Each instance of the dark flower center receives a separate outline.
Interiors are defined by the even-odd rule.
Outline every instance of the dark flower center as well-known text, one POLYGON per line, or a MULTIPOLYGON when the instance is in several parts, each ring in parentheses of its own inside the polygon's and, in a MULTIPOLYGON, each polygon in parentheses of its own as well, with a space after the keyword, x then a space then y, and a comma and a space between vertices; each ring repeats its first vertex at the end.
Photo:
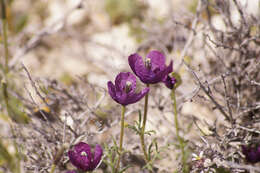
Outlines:
POLYGON ((127 81, 126 84, 125 88, 125 92, 128 93, 131 91, 131 87, 132 83, 129 81, 127 81))
POLYGON ((151 59, 147 58, 146 57, 144 64, 145 62, 145 66, 147 69, 151 69, 151 59))
POLYGON ((82 156, 86 156, 87 158, 87 153, 84 151, 83 151, 79 154, 82 156))

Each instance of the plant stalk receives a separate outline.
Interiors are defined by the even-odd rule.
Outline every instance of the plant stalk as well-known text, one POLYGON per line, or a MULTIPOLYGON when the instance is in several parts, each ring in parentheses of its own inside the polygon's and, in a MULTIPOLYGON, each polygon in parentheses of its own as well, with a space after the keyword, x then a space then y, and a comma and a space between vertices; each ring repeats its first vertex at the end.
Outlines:
POLYGON ((173 103, 174 115, 174 121, 175 125, 176 133, 179 143, 181 150, 182 164, 184 169, 184 173, 188 172, 187 171, 185 159, 185 150, 183 140, 180 136, 179 131, 178 113, 177 109, 177 105, 175 92, 175 88, 173 88, 171 94, 171 99, 173 103))
MULTIPOLYGON (((147 153, 144 139, 145 132, 145 128, 147 119, 148 106, 148 102, 149 94, 148 92, 145 97, 144 113, 144 115, 142 124, 141 135, 140 133, 141 143, 142 148, 145 158, 146 162, 149 162, 149 158, 147 153)), ((147 87, 149 87, 149 84, 147 84, 147 87)))
POLYGON ((124 106, 122 106, 121 115, 121 126, 120 137, 119 152, 118 163, 117 161, 116 171, 117 173, 120 163, 120 161, 123 148, 123 144, 124 128, 124 123, 125 111, 126 107, 124 106))
POLYGON ((9 57, 8 48, 8 39, 7 30, 6 13, 6 7, 5 0, 1 0, 1 9, 2 29, 3 41, 4 47, 5 65, 3 66, 4 76, 4 80, 0 83, 2 83, 3 91, 4 101, 6 105, 7 111, 7 113, 10 117, 9 102, 8 93, 7 89, 8 85, 7 81, 8 65, 8 55, 9 57))
POLYGON ((8 49, 8 39, 7 28, 6 7, 5 0, 1 0, 1 7, 2 15, 1 13, 2 23, 3 38, 4 48, 5 63, 4 67, 5 75, 7 74, 9 70, 8 67, 9 52, 8 49))

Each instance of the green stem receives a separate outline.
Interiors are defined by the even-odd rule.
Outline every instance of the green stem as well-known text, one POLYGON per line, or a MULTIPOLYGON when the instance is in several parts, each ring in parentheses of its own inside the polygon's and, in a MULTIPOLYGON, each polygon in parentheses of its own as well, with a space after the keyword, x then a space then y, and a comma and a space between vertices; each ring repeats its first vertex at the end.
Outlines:
POLYGON ((118 163, 117 161, 116 171, 117 173, 118 168, 119 168, 121 156, 123 148, 123 143, 124 129, 124 124, 125 110, 125 106, 122 106, 121 117, 121 126, 120 139, 119 152, 118 163))
MULTIPOLYGON (((146 162, 149 162, 149 158, 147 153, 146 151, 145 140, 144 142, 145 129, 147 118, 148 107, 148 103, 149 93, 147 93, 145 97, 144 113, 144 116, 142 126, 141 133, 140 135, 142 148, 145 158, 146 162)), ((149 87, 149 84, 147 84, 147 87, 149 87)))
POLYGON ((54 173, 55 167, 56 169, 56 164, 52 164, 51 170, 50 173, 54 173))
POLYGON ((8 44, 7 40, 8 40, 7 30, 6 13, 6 7, 5 0, 1 0, 1 11, 2 11, 1 15, 2 21, 3 39, 4 48, 5 60, 5 64, 3 68, 4 74, 4 80, 2 82, 3 91, 4 101, 6 105, 8 115, 10 116, 9 103, 8 93, 7 88, 8 84, 7 82, 8 64, 8 55, 9 57, 8 48, 8 44))
POLYGON ((172 89, 171 95, 171 99, 173 103, 174 113, 174 118, 175 124, 176 134, 180 145, 181 151, 182 160, 182 164, 184 168, 184 172, 187 172, 186 164, 185 159, 185 155, 184 144, 182 138, 180 137, 179 130, 178 114, 177 107, 177 105, 175 93, 175 89, 176 88, 172 89))
POLYGON ((5 74, 7 74, 9 70, 8 67, 8 62, 9 54, 8 47, 8 43, 7 39, 8 41, 7 28, 6 13, 6 5, 4 0, 1 0, 1 7, 2 15, 1 13, 2 17, 2 22, 3 38, 4 47, 5 61, 5 74))

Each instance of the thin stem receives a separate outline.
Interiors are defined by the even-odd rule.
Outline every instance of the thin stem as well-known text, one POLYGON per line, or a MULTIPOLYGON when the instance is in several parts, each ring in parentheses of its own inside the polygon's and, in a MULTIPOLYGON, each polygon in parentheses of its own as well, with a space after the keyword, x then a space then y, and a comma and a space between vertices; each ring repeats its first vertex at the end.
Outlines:
MULTIPOLYGON (((145 158, 146 162, 149 162, 149 158, 147 153, 146 151, 145 140, 144 142, 145 129, 147 118, 148 107, 148 103, 149 93, 147 93, 145 97, 144 113, 144 116, 142 126, 141 133, 140 135, 142 148, 145 158)), ((147 87, 149 87, 149 84, 147 84, 147 87)))
POLYGON ((55 167, 56 169, 56 164, 52 164, 51 170, 50 173, 54 173, 55 167))
POLYGON ((174 114, 175 127, 177 136, 179 138, 180 137, 179 134, 179 126, 177 112, 177 106, 175 94, 175 89, 173 89, 171 94, 171 98, 173 102, 174 114))
POLYGON ((175 87, 173 90, 172 88, 171 97, 173 103, 174 113, 174 118, 175 124, 176 134, 180 145, 181 151, 182 160, 182 164, 184 168, 184 173, 188 171, 186 167, 185 156, 184 144, 182 139, 179 134, 179 127, 178 116, 177 105, 175 93, 175 87))
POLYGON ((1 15, 2 21, 3 39, 4 46, 5 62, 5 66, 3 68, 5 69, 3 69, 5 77, 3 81, 2 82, 3 91, 4 99, 6 106, 8 115, 10 116, 9 101, 7 88, 8 86, 7 80, 8 66, 8 44, 7 39, 8 41, 7 30, 6 13, 6 7, 5 0, 1 0, 1 11, 2 11, 1 15))
POLYGON ((116 173, 118 169, 119 168, 121 156, 123 148, 123 143, 124 129, 124 124, 125 110, 125 106, 122 106, 121 117, 121 126, 120 139, 119 152, 119 156, 116 168, 116 173))
POLYGON ((7 29, 6 14, 6 5, 4 0, 1 0, 1 7, 2 15, 1 13, 2 17, 2 22, 3 38, 4 47, 5 61, 5 74, 7 74, 9 70, 8 69, 8 62, 9 54, 8 47, 8 43, 7 39, 8 41, 7 29))
POLYGON ((12 115, 11 114, 9 106, 9 98, 7 88, 7 81, 3 80, 2 83, 2 87, 3 91, 4 101, 6 105, 7 111, 8 116, 12 115))

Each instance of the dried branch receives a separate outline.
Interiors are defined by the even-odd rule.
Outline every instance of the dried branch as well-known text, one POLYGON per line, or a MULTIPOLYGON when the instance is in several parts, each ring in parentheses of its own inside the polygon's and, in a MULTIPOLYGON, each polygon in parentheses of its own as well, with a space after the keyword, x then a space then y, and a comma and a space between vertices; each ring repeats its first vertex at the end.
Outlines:
POLYGON ((212 97, 210 93, 201 82, 197 75, 196 74, 185 61, 183 61, 185 65, 191 73, 195 78, 198 83, 200 87, 204 92, 210 99, 215 105, 219 111, 223 114, 226 119, 227 120, 233 124, 232 120, 226 113, 223 109, 221 105, 212 97))

